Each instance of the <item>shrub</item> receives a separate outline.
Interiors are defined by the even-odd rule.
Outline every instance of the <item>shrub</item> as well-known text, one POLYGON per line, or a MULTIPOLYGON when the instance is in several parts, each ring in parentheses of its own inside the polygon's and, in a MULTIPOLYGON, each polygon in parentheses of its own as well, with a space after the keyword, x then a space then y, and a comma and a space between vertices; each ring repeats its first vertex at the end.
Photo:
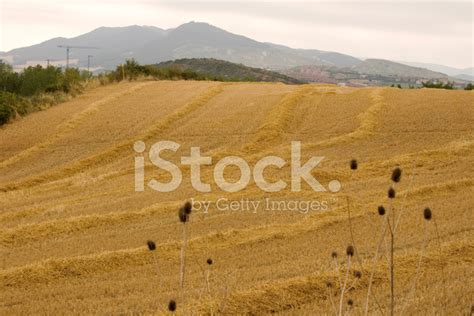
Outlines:
POLYGON ((17 73, 13 72, 13 71, 12 67, 8 64, 7 64, 0 60, 0 90, 14 93, 18 91, 20 83, 19 76, 17 73))
POLYGON ((17 98, 15 94, 8 92, 4 91, 0 91, 0 125, 2 125, 8 122, 11 118, 15 116, 15 111, 17 100, 17 98))
POLYGON ((27 67, 20 73, 15 73, 11 66, 0 60, 0 125, 7 123, 11 118, 17 114, 22 115, 56 104, 65 100, 68 96, 78 94, 82 89, 82 82, 89 80, 89 73, 85 71, 80 71, 74 68, 67 69, 63 72, 61 68, 53 66, 49 66, 45 68, 40 65, 27 67))
POLYGON ((454 82, 450 82, 448 81, 447 83, 439 82, 428 81, 426 82, 422 82, 423 87, 425 88, 429 88, 446 89, 450 90, 454 89, 454 82))
MULTIPOLYGON (((49 66, 45 68, 39 65, 32 67, 32 66, 25 68, 19 76, 20 83, 18 91, 12 91, 24 96, 31 96, 39 93, 46 92, 53 92, 61 90, 67 91, 63 74, 59 67, 49 66)), ((66 72, 70 71, 69 68, 66 72)))

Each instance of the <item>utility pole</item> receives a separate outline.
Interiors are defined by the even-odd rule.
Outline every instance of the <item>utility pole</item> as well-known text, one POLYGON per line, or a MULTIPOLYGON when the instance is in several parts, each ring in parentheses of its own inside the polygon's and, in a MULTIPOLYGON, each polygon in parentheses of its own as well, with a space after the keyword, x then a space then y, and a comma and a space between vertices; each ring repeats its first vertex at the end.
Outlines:
POLYGON ((88 57, 87 67, 87 71, 89 72, 90 66, 90 59, 94 56, 91 55, 86 56, 88 57))
POLYGON ((50 59, 47 59, 47 67, 51 66, 50 65, 50 59))

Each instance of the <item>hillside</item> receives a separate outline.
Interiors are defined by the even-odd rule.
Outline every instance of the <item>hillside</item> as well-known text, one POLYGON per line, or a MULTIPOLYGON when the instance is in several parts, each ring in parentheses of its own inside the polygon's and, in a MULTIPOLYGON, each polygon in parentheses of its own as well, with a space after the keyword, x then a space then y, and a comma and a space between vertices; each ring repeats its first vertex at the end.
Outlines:
POLYGON ((467 82, 465 77, 449 77, 445 74, 421 68, 411 67, 406 65, 385 60, 375 59, 368 59, 349 67, 342 67, 315 65, 306 65, 294 67, 282 70, 280 72, 291 77, 307 82, 344 84, 356 86, 384 86, 394 84, 396 85, 401 84, 406 87, 411 86, 420 86, 421 81, 435 80, 444 81, 455 81, 459 88, 463 88, 467 82))
POLYGON ((474 77, 474 68, 470 67, 471 68, 456 68, 442 65, 426 63, 414 62, 410 62, 398 61, 399 63, 414 67, 423 68, 431 70, 437 72, 443 73, 453 77, 461 75, 467 75, 473 77, 474 77))
POLYGON ((159 63, 157 67, 161 68, 176 67, 185 70, 191 70, 210 78, 214 77, 232 81, 243 81, 266 82, 280 82, 292 84, 303 83, 298 80, 279 73, 258 68, 247 67, 241 64, 237 64, 215 59, 203 58, 199 59, 181 59, 159 63))
POLYGON ((474 82, 474 76, 465 74, 461 74, 459 75, 453 76, 458 79, 467 81, 472 82, 474 82))
POLYGON ((334 84, 339 83, 345 83, 349 82, 354 79, 358 79, 363 78, 361 74, 349 68, 341 68, 325 66, 309 65, 299 66, 279 71, 282 73, 289 76, 306 82, 325 83, 330 83, 334 84))
POLYGON ((378 75, 388 77, 408 78, 427 79, 432 79, 447 78, 448 76, 442 73, 432 71, 422 68, 413 67, 390 61, 386 60, 378 59, 368 59, 350 68, 358 72, 358 73, 372 75, 378 75))
MULTIPOLYGON (((332 314, 339 299, 339 281, 347 275, 347 290, 343 302, 344 313, 363 315, 371 266, 376 262, 369 314, 388 313, 389 297, 388 269, 389 247, 382 242, 378 259, 372 260, 390 214, 398 218, 394 251, 396 314, 416 315, 423 314, 469 314, 473 293, 472 268, 474 255, 473 208, 474 171, 471 164, 474 152, 472 92, 429 89, 355 88, 326 85, 287 85, 279 83, 229 83, 202 81, 139 81, 101 86, 67 102, 0 127, 0 315, 29 314, 165 314, 170 300, 177 300, 177 314, 251 314, 310 315, 332 314), (230 193, 218 186, 215 175, 217 163, 226 156, 243 157, 253 172, 249 182, 241 191, 230 193), (151 145, 163 140, 176 142, 180 147, 162 152, 160 157, 175 164, 182 177, 181 185, 169 192, 156 192, 149 181, 168 182, 172 176, 152 163, 151 145), (297 164, 297 149, 292 155, 292 141, 301 141, 301 166, 312 157, 325 158, 310 173, 327 191, 317 193, 302 179, 300 191, 292 191, 291 160, 297 164), (278 156, 285 162, 283 166, 267 166, 262 175, 270 183, 285 182, 289 185, 279 192, 265 192, 258 176, 254 179, 256 163, 266 156, 278 156), (200 180, 211 187, 211 192, 200 192, 192 187, 190 166, 181 163, 202 161, 190 158, 191 147, 199 147, 201 156, 213 158, 210 164, 201 165, 200 180), (179 288, 180 254, 185 226, 187 242, 184 290, 179 288), (397 195, 391 202, 387 197, 392 169, 398 166, 402 169, 401 182, 393 184, 397 195), (193 200, 195 206, 185 225, 179 220, 178 211, 185 201, 193 200), (432 208, 431 222, 422 218, 425 207, 432 208), (353 258, 344 254, 351 243, 356 248, 353 258), (349 160, 358 159, 358 170, 349 170, 349 160), (389 213, 381 217, 376 209, 383 204, 389 213), (147 246, 149 239, 157 244, 152 252, 147 246)), ((231 183, 237 183, 242 174, 230 165, 222 175, 231 183)))
POLYGON ((157 27, 141 26, 134 25, 126 27, 101 27, 90 32, 70 39, 64 38, 54 38, 39 44, 23 48, 19 48, 0 54, 1 57, 18 68, 25 64, 32 65, 40 64, 46 65, 48 58, 53 65, 65 65, 66 55, 66 50, 57 46, 62 45, 93 47, 93 49, 71 49, 70 54, 70 63, 76 66, 83 67, 87 67, 87 55, 93 55, 92 64, 93 69, 97 68, 113 69, 117 65, 122 63, 126 58, 130 58, 134 56, 134 50, 159 37, 164 36, 165 31, 157 27))

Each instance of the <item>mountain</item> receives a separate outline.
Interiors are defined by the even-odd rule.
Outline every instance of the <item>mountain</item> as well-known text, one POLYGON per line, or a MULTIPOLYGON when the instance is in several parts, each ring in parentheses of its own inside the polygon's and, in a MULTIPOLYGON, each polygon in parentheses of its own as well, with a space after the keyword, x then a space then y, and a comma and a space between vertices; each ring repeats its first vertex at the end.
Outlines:
POLYGON ((28 64, 46 64, 48 59, 54 64, 65 65, 66 53, 65 48, 58 48, 58 45, 83 46, 97 47, 100 49, 76 49, 72 48, 70 51, 70 64, 82 67, 87 67, 87 55, 93 55, 92 64, 107 69, 111 69, 122 62, 127 58, 133 57, 135 48, 143 46, 156 38, 164 36, 165 31, 157 27, 141 26, 134 25, 126 27, 101 27, 90 32, 70 39, 58 37, 33 46, 15 49, 8 52, 2 53, 2 57, 15 66, 22 66, 28 64))
MULTIPOLYGON (((425 63, 413 62, 409 62, 399 61, 400 63, 411 66, 425 68, 434 71, 444 73, 450 76, 457 77, 460 75, 465 75, 473 77, 474 79, 474 69, 473 67, 469 68, 457 68, 436 64, 425 63)), ((471 79, 468 80, 472 80, 472 78, 471 79)))
POLYGON ((294 49, 281 45, 259 42, 249 38, 231 33, 206 23, 190 22, 173 29, 168 30, 165 36, 155 39, 136 51, 136 59, 142 63, 151 63, 170 60, 188 58, 214 58, 253 67, 272 69, 281 69, 306 64, 314 64, 344 66, 348 64, 356 64, 359 60, 351 56, 333 52, 294 49))
MULTIPOLYGON (((302 65, 307 64, 327 66, 346 67, 355 65, 361 62, 361 60, 352 56, 339 53, 335 52, 329 52, 312 49, 295 49, 280 45, 269 43, 265 43, 277 49, 285 52, 288 54, 297 54, 302 60, 302 65)), ((285 68, 292 67, 288 63, 285 68)))
POLYGON ((460 75, 456 75, 453 77, 461 80, 474 82, 474 76, 466 74, 458 74, 460 75))
POLYGON ((260 68, 254 68, 243 65, 215 59, 203 58, 198 59, 180 59, 172 61, 163 62, 156 65, 159 68, 168 68, 177 67, 183 70, 191 70, 207 77, 212 77, 226 80, 239 81, 270 82, 280 82, 290 84, 298 84, 303 82, 280 73, 262 69, 260 68))
POLYGON ((18 70, 29 65, 46 64, 47 60, 56 65, 65 65, 66 50, 58 45, 84 46, 93 48, 70 48, 70 65, 82 68, 87 66, 88 55, 93 55, 91 62, 91 70, 113 69, 129 58, 135 58, 140 64, 154 64, 175 59, 209 58, 222 60, 251 67, 269 69, 284 72, 295 67, 323 67, 324 71, 330 70, 331 75, 345 73, 342 77, 352 77, 354 73, 376 76, 423 79, 446 78, 445 74, 418 67, 413 67, 385 60, 375 59, 362 60, 345 54, 311 49, 294 49, 286 46, 256 41, 247 37, 231 33, 206 23, 190 22, 175 28, 166 30, 151 26, 101 27, 90 32, 73 38, 55 38, 36 45, 12 50, 8 52, 0 53, 0 57, 10 63, 18 70))
POLYGON ((12 50, 8 52, 0 53, 0 57, 18 68, 39 63, 45 65, 48 58, 53 64, 64 65, 66 57, 65 49, 58 48, 57 45, 84 46, 98 47, 100 49, 78 49, 72 48, 70 52, 70 63, 75 66, 82 67, 87 66, 87 55, 93 55, 91 65, 95 68, 111 69, 128 58, 134 58, 142 64, 156 63, 169 60, 187 58, 215 58, 254 67, 272 69, 280 69, 308 64, 328 65, 344 67, 353 65, 361 61, 357 58, 339 53, 314 50, 293 49, 285 46, 259 42, 243 36, 231 33, 206 23, 190 22, 173 29, 164 30, 156 27, 145 26, 111 27, 102 27, 85 34, 72 38, 55 38, 36 45, 12 50))
POLYGON ((390 61, 381 59, 367 59, 362 62, 352 67, 352 69, 362 74, 374 75, 378 75, 388 77, 408 78, 429 79, 447 78, 448 76, 442 73, 436 72, 423 68, 413 67, 390 61))

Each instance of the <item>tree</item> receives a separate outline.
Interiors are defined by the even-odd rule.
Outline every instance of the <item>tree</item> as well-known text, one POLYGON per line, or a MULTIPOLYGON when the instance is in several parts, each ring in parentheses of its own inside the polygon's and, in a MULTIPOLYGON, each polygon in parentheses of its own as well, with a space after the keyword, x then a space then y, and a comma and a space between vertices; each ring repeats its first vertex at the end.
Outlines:
MULTIPOLYGON (((40 65, 35 66, 31 66, 24 69, 19 78, 20 82, 19 94, 25 96, 32 96, 39 93, 48 92, 53 92, 61 90, 67 90, 67 82, 65 85, 64 77, 62 73, 60 68, 51 66, 44 68, 40 65)), ((66 77, 68 72, 73 71, 72 69, 67 69, 65 75, 66 77)))
POLYGON ((64 78, 62 84, 62 90, 65 92, 71 92, 72 89, 78 86, 79 82, 83 80, 83 78, 81 75, 80 71, 76 68, 69 68, 65 70, 64 74, 64 78))
POLYGON ((8 64, 7 64, 0 60, 0 90, 15 93, 17 93, 19 89, 19 85, 20 83, 18 74, 14 72, 12 66, 8 64))
POLYGON ((132 58, 133 59, 127 59, 125 65, 122 67, 124 67, 125 75, 129 80, 136 80, 140 74, 144 72, 143 67, 139 65, 137 61, 132 58))
POLYGON ((450 82, 448 81, 447 83, 443 84, 443 82, 438 82, 429 81, 425 82, 422 82, 423 87, 428 88, 446 89, 450 90, 454 89, 454 82, 450 82))

